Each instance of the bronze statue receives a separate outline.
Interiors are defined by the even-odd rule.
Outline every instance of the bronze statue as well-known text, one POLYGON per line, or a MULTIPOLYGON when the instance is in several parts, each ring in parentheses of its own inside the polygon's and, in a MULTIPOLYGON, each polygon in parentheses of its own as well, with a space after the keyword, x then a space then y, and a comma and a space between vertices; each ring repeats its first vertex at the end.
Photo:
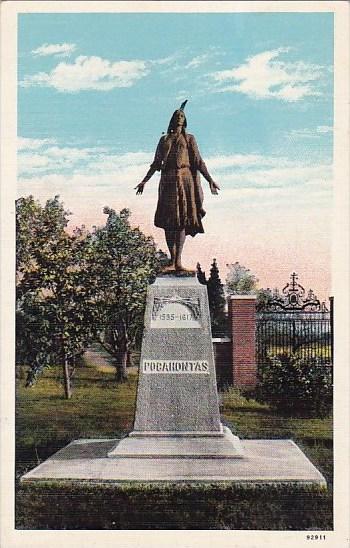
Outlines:
POLYGON ((181 262, 181 257, 186 235, 194 236, 198 233, 203 233, 202 219, 205 214, 203 207, 203 192, 201 186, 199 172, 208 181, 212 194, 217 194, 220 187, 215 183, 209 174, 205 164, 200 155, 194 136, 186 132, 187 123, 184 111, 185 101, 178 110, 174 112, 169 123, 167 133, 160 138, 152 164, 144 179, 134 188, 137 190, 136 194, 142 194, 145 184, 156 171, 161 171, 161 176, 158 194, 158 201, 154 223, 156 227, 164 228, 167 245, 170 253, 171 261, 170 265, 165 267, 164 271, 186 271, 181 262))

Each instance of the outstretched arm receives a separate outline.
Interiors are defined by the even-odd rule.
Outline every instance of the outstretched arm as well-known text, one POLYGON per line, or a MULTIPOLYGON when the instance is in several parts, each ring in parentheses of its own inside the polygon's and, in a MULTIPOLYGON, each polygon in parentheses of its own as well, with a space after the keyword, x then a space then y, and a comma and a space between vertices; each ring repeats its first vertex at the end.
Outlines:
POLYGON ((152 177, 155 172, 155 171, 159 171, 161 168, 162 157, 161 148, 162 139, 160 139, 156 150, 154 159, 147 173, 143 179, 134 189, 136 190, 136 194, 142 194, 143 192, 144 187, 147 181, 152 177))
POLYGON ((152 163, 147 173, 143 180, 134 188, 136 190, 136 194, 138 195, 143 193, 143 190, 146 183, 152 176, 155 173, 156 169, 153 165, 152 163))
POLYGON ((210 189, 212 194, 218 194, 218 190, 221 190, 218 184, 214 182, 212 178, 209 173, 205 163, 201 157, 198 148, 195 138, 192 136, 191 142, 192 146, 194 159, 196 167, 203 176, 209 183, 210 189))

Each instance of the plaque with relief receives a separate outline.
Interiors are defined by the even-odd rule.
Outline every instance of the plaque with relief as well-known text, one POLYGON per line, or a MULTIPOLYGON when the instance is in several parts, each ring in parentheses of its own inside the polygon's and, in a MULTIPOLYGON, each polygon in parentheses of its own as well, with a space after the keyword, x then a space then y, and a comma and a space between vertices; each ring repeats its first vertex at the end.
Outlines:
POLYGON ((200 319, 201 315, 200 310, 200 302, 198 298, 184 297, 176 295, 169 295, 171 296, 157 297, 154 298, 151 321, 151 328, 173 328, 177 329, 186 328, 200 328, 201 324, 200 319))

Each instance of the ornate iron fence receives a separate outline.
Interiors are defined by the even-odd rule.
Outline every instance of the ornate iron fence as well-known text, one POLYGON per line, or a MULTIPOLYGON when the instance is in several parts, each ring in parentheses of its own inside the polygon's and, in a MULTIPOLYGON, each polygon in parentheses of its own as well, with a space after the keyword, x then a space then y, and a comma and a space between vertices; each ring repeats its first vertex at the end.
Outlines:
POLYGON ((321 363, 332 365, 333 361, 333 300, 331 296, 329 308, 318 300, 311 289, 307 294, 303 287, 297 283, 297 273, 291 273, 291 282, 286 284, 281 293, 277 290, 273 291, 266 290, 264 301, 257 305, 257 331, 256 336, 258 365, 264 362, 267 356, 296 353, 305 359, 318 358, 321 363))

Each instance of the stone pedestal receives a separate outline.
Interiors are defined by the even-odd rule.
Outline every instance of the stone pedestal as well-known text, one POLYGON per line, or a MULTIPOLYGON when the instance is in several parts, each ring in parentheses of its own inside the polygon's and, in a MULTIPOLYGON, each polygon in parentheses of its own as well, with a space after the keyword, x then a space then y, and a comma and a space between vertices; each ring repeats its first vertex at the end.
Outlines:
POLYGON ((282 484, 326 486, 325 479, 294 443, 290 440, 250 440, 242 442, 227 428, 222 426, 219 414, 209 313, 206 287, 199 284, 195 277, 167 277, 158 278, 148 291, 134 430, 122 440, 75 440, 20 479, 24 482, 57 481, 96 482, 120 482, 124 481, 157 482, 161 481, 174 482, 217 482, 228 481, 237 484, 282 484))
POLYGON ((223 428, 220 420, 207 291, 206 287, 200 284, 195 276, 183 277, 167 275, 156 279, 155 283, 148 288, 143 339, 141 355, 134 430, 107 455, 112 458, 167 456, 173 458, 177 457, 220 458, 242 458, 243 453, 239 439, 227 428, 223 428))

